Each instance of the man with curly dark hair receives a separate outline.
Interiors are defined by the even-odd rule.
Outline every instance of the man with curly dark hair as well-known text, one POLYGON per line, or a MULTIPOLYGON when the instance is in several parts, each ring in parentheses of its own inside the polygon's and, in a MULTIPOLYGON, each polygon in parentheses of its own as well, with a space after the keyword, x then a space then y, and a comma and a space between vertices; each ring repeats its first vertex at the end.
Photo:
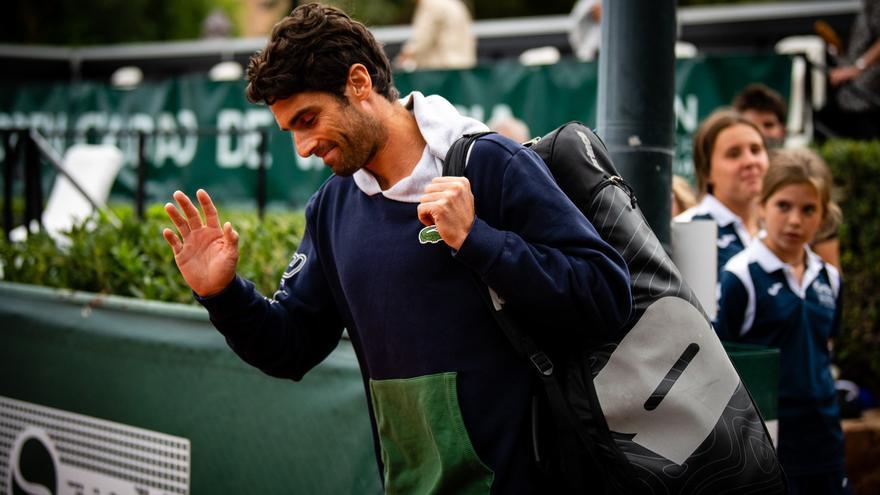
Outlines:
POLYGON ((539 341, 558 344, 619 328, 631 311, 629 279, 625 263, 559 189, 537 154, 508 139, 493 134, 477 140, 470 150, 466 177, 442 177, 442 161, 451 144, 463 134, 487 129, 484 124, 459 114, 446 99, 415 92, 398 101, 385 53, 365 27, 335 8, 311 4, 299 7, 276 26, 265 49, 254 57, 248 70, 248 98, 269 105, 280 127, 292 133, 298 154, 319 156, 334 173, 308 202, 304 236, 271 300, 258 294, 251 283, 236 275, 239 237, 228 222, 221 227, 216 208, 205 190, 196 192, 206 219, 183 192, 173 194, 181 210, 170 203, 165 208, 179 233, 163 231, 180 271, 233 350, 244 360, 271 375, 299 380, 334 349, 346 328, 359 359, 369 404, 380 471, 387 493, 517 493, 557 492, 558 487, 538 470, 531 441, 532 369, 514 351, 481 298, 486 285, 492 288, 496 305, 507 305, 539 341))
POLYGON ((267 46, 250 60, 247 72, 248 86, 246 91, 248 99, 252 102, 270 105, 293 94, 308 91, 319 91, 331 93, 343 100, 349 67, 357 63, 363 64, 371 79, 374 91, 394 103, 399 95, 393 84, 390 64, 382 47, 362 24, 352 20, 343 12, 332 8, 311 5, 297 9, 274 26, 267 46))
POLYGON ((786 102, 778 92, 761 83, 753 83, 742 89, 734 98, 732 105, 734 109, 756 125, 764 137, 769 148, 781 148, 784 144, 786 133, 787 107, 786 102))

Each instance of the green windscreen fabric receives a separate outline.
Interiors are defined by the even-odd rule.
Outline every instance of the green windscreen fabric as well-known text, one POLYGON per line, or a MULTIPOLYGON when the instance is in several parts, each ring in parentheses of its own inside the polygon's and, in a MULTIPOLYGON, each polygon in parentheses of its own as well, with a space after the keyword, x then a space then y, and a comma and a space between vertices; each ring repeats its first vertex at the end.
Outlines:
POLYGON ((723 342, 724 347, 742 380, 746 385, 760 412, 765 421, 776 420, 778 416, 779 365, 779 349, 766 347, 750 344, 723 342))
MULTIPOLYGON (((270 377, 243 363, 229 350, 222 336, 210 324, 202 308, 0 283, 0 399, 23 410, 32 407, 46 418, 36 426, 48 424, 62 413, 38 411, 49 408, 112 423, 107 431, 115 431, 115 423, 189 440, 189 464, 180 479, 189 479, 189 489, 179 493, 214 494, 367 494, 383 492, 374 454, 368 410, 357 361, 349 341, 343 340, 334 352, 299 383, 270 377)), ((141 479, 136 469, 154 454, 129 452, 132 448, 105 449, 96 456, 106 465, 130 466, 131 479, 141 479)), ((6 485, 10 468, 28 474, 8 455, 0 455, 0 493, 12 493, 6 485)), ((74 455, 58 447, 60 464, 78 462, 74 455)), ((13 439, 0 437, 0 451, 16 450, 13 439)), ((59 442, 58 434, 35 435, 45 443, 59 442)), ((74 435, 78 419, 73 419, 62 433, 74 435)), ((89 437, 83 443, 98 450, 98 440, 89 437)), ((93 477, 108 486, 106 472, 93 477)), ((0 416, 0 423, 10 424, 12 420, 0 416)))

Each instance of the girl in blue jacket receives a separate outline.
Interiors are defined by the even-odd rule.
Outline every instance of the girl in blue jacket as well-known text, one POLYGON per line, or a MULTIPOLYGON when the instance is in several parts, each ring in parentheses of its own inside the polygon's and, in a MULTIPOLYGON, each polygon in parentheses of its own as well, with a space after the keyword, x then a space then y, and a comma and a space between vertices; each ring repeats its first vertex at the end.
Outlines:
POLYGON ((829 200, 829 184, 810 173, 810 161, 822 160, 808 149, 782 151, 775 155, 763 182, 758 213, 765 230, 763 236, 729 261, 720 277, 720 298, 716 329, 722 340, 750 343, 780 348, 778 455, 789 479, 792 494, 818 493, 827 494, 850 493, 844 465, 844 444, 830 363, 829 340, 836 335, 839 326, 841 279, 839 272, 810 250, 809 245, 828 210, 829 200))

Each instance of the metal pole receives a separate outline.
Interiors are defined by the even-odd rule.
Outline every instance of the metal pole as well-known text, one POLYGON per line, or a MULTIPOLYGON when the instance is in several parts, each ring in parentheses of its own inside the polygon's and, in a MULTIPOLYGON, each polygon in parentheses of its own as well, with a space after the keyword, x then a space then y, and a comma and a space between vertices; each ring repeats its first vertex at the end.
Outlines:
POLYGON ((36 142, 32 139, 27 131, 23 131, 19 133, 19 139, 23 140, 25 163, 25 216, 24 223, 29 232, 32 221, 36 220, 38 224, 42 227, 42 185, 39 154, 36 142))
POLYGON ((137 181, 135 192, 135 207, 136 217, 141 220, 144 220, 145 186, 147 170, 146 152, 145 145, 146 137, 145 132, 139 131, 137 135, 138 143, 137 181))
POLYGON ((599 59, 598 132, 606 144, 617 168, 633 188, 649 224, 668 252, 670 240, 671 203, 671 171, 674 154, 674 83, 676 24, 676 5, 674 0, 656 0, 649 2, 638 0, 603 0, 601 53, 599 59))
POLYGON ((261 221, 264 215, 264 211, 267 200, 266 196, 267 192, 267 174, 265 161, 265 157, 267 149, 268 132, 264 129, 260 131, 260 142, 258 148, 257 190, 257 201, 258 217, 261 221))
POLYGON ((3 221, 4 233, 9 241, 14 219, 12 209, 13 207, 13 183, 15 176, 15 167, 18 161, 18 155, 13 146, 13 132, 8 132, 4 131, 2 134, 2 143, 4 147, 4 197, 3 202, 4 206, 3 221))

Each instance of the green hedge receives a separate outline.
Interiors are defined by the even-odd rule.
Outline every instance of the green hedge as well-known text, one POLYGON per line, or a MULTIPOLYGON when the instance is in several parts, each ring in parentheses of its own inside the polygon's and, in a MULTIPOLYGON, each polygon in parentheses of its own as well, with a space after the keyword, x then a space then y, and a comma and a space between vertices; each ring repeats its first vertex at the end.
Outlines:
MULTIPOLYGON (((120 211, 122 227, 119 231, 105 220, 98 220, 95 230, 89 231, 79 226, 71 232, 72 246, 60 252, 46 235, 36 234, 23 244, 0 243, 1 278, 10 281, 178 302, 193 303, 192 297, 177 270, 170 251, 161 236, 161 230, 170 224, 160 205, 149 211, 145 222, 136 221, 127 210, 120 211)), ((880 224, 877 213, 880 209, 880 142, 828 141, 819 150, 831 168, 836 180, 836 194, 844 213, 844 222, 840 233, 842 262, 844 277, 844 306, 842 334, 837 343, 836 357, 845 377, 880 393, 880 330, 877 325, 880 308, 880 224)), ((300 241, 304 225, 302 213, 270 213, 261 224, 253 213, 226 213, 222 208, 220 216, 233 222, 242 239, 239 273, 254 281, 260 291, 268 295, 276 290, 281 272, 300 241)))
MULTIPOLYGON (((144 222, 135 218, 130 209, 117 209, 122 226, 118 229, 104 218, 97 219, 89 230, 83 225, 73 228, 69 235, 71 242, 70 248, 59 250, 48 235, 41 233, 31 235, 25 243, 0 242, 1 279, 17 282, 175 302, 194 303, 191 293, 177 270, 171 251, 161 234, 162 229, 172 226, 160 204, 148 210, 144 222)), ((277 289, 281 274, 289 258, 297 250, 304 228, 303 213, 270 213, 261 223, 254 213, 231 213, 227 215, 221 208, 221 221, 230 220, 241 236, 239 273, 253 281, 262 293, 271 294, 277 289)))
POLYGON ((841 260, 844 283, 842 333, 836 344, 836 359, 842 370, 843 376, 880 394, 880 329, 878 325, 878 313, 880 309, 880 223, 877 218, 880 207, 880 141, 835 141, 827 141, 818 151, 826 160, 835 178, 835 196, 843 210, 844 220, 840 233, 841 249, 841 260))

